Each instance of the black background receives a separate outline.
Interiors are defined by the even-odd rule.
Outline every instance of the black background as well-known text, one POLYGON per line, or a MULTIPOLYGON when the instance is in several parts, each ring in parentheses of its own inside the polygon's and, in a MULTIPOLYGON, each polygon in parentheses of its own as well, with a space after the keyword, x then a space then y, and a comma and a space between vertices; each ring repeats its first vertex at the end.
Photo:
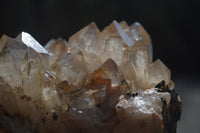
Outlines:
POLYGON ((183 76, 189 78, 198 77, 200 70, 200 64, 199 60, 200 54, 200 12, 200 1, 196 0, 136 0, 138 1, 132 0, 78 0, 79 1, 56 0, 2 0, 0 4, 0 35, 5 34, 9 36, 14 37, 22 31, 28 32, 42 44, 46 44, 51 38, 55 38, 62 37, 66 39, 79 30, 94 20, 101 30, 106 26, 110 24, 114 19, 118 21, 125 20, 130 25, 135 21, 139 21, 144 26, 151 36, 153 42, 154 54, 154 59, 160 58, 172 71, 172 77, 179 77, 183 76))

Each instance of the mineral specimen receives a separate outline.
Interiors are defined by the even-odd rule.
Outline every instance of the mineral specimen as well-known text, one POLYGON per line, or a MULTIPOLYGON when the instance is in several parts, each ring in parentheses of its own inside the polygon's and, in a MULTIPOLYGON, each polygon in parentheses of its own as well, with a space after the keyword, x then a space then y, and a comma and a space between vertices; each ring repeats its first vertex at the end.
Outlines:
POLYGON ((24 132, 29 133, 33 132, 48 133, 54 132, 61 133, 67 132, 68 133, 82 132, 89 133, 163 133, 176 133, 177 122, 180 118, 181 110, 181 103, 179 95, 175 92, 170 71, 159 59, 152 63, 152 46, 150 37, 144 28, 137 22, 129 27, 124 21, 119 23, 114 20, 110 25, 101 31, 97 27, 93 22, 69 38, 68 42, 61 38, 49 41, 43 48, 30 34, 23 32, 14 39, 4 35, 1 37, 0 46, 0 132, 11 132, 20 133, 24 132))

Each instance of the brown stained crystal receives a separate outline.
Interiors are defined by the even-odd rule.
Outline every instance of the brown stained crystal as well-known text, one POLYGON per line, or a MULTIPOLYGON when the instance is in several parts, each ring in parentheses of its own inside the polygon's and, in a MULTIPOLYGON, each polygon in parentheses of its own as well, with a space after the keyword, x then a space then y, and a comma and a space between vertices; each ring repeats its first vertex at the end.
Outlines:
POLYGON ((95 80, 96 78, 101 79, 110 79, 111 81, 111 86, 113 87, 120 86, 121 82, 123 79, 124 78, 123 75, 116 64, 112 59, 108 59, 103 65, 92 74, 95 80))
POLYGON ((68 42, 64 39, 50 40, 44 47, 37 42, 30 34, 23 32, 14 39, 4 35, 1 37, 0 44, 0 131, 9 132, 14 132, 19 130, 20 133, 27 132, 32 133, 36 132, 43 133, 52 133, 56 132, 61 133, 75 133, 102 133, 176 133, 177 122, 180 118, 181 110, 181 103, 180 96, 175 92, 173 83, 171 80, 171 71, 159 59, 152 63, 153 58, 151 38, 145 29, 137 22, 130 26, 124 21, 120 22, 114 21, 100 32, 94 21, 70 37, 68 42))
POLYGON ((68 84, 68 82, 64 80, 65 81, 63 81, 60 83, 56 85, 56 88, 62 91, 63 94, 68 94, 72 92, 73 91, 72 87, 68 84))

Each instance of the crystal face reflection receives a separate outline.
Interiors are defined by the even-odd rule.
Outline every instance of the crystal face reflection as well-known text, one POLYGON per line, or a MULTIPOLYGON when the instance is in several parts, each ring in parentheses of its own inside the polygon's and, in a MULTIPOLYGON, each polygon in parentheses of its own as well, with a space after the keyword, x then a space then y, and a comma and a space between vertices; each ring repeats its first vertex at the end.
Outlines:
POLYGON ((125 21, 120 22, 114 21, 100 32, 94 21, 70 37, 68 41, 61 38, 50 40, 44 47, 37 42, 30 34, 23 32, 14 39, 4 35, 1 37, 0 46, 0 127, 7 132, 15 132, 17 128, 22 132, 36 132, 45 133, 57 132, 62 133, 67 132, 72 133, 77 132, 94 133, 98 132, 111 133, 126 133, 134 131, 134 133, 175 133, 177 122, 180 118, 181 110, 181 105, 180 96, 175 92, 169 68, 159 59, 153 62, 152 55, 152 45, 150 36, 140 23, 134 23, 129 27, 125 21))
POLYGON ((36 52, 41 53, 48 54, 48 51, 44 48, 40 45, 42 44, 38 44, 40 43, 38 42, 29 34, 25 32, 22 32, 21 34, 16 37, 17 40, 18 38, 18 40, 23 42, 23 43, 29 47, 33 48, 36 52))

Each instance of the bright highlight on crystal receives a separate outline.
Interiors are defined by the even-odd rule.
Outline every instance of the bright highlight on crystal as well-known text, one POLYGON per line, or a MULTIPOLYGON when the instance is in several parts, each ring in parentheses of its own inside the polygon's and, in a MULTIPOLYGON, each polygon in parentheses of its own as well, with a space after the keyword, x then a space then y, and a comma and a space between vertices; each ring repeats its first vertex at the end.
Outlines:
POLYGON ((19 132, 60 133, 129 133, 176 133, 177 122, 180 118, 181 110, 181 103, 179 95, 175 92, 173 83, 171 80, 171 72, 163 62, 159 59, 153 62, 152 47, 151 38, 142 25, 137 22, 130 26, 124 21, 120 22, 114 21, 111 24, 100 31, 94 22, 85 27, 70 37, 68 42, 62 38, 50 40, 44 47, 35 40, 29 33, 23 32, 14 39, 4 35, 1 37, 0 44, 0 131, 9 132, 19 132))

